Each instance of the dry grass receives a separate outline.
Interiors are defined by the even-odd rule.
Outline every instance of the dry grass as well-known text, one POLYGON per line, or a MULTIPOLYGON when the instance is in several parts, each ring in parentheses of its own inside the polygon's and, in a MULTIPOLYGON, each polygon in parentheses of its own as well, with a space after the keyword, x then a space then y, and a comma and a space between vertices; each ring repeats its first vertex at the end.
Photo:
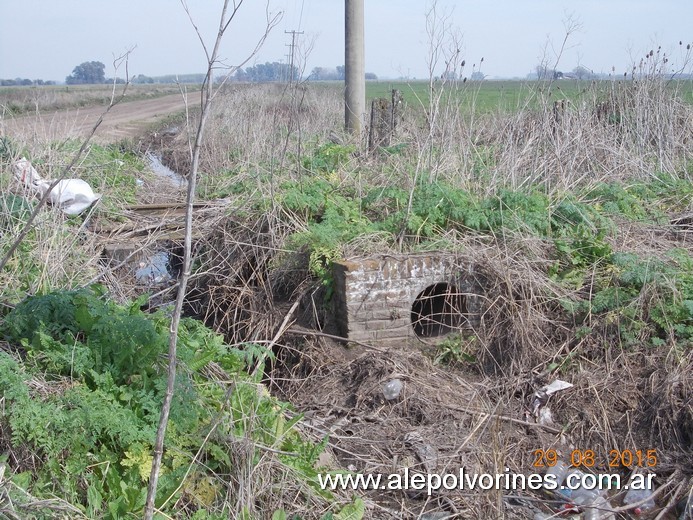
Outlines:
MULTIPOLYGON (((534 450, 555 448, 566 458, 573 449, 594 449, 604 462, 610 450, 658 448, 658 485, 666 485, 690 465, 690 434, 693 415, 690 348, 628 349, 610 343, 611 337, 580 339, 558 302, 573 293, 546 275, 552 256, 549 242, 527 236, 473 237, 450 233, 443 236, 448 248, 459 252, 460 263, 478 265, 485 280, 487 305, 477 337, 476 366, 452 368, 434 365, 423 350, 391 349, 384 354, 359 345, 348 349, 327 340, 286 339, 268 384, 308 416, 306 431, 330 435, 331 464, 367 473, 397 473, 407 467, 430 471, 420 453, 436 452, 436 471, 498 472, 531 473, 534 450), (573 383, 575 388, 550 400, 557 432, 535 425, 528 411, 534 391, 557 377, 573 383), (405 381, 404 396, 392 404, 383 400, 379 385, 395 375, 405 381)), ((563 193, 606 180, 642 179, 661 171, 685 176, 691 160, 692 108, 638 83, 613 83, 583 105, 540 103, 513 115, 459 116, 440 120, 444 128, 428 129, 411 113, 397 139, 409 145, 401 155, 357 157, 334 176, 357 192, 370 184, 412 187, 419 173, 431 167, 432 177, 480 193, 492 193, 499 187, 541 187, 550 193, 563 193)), ((291 302, 301 301, 297 320, 305 327, 328 327, 330 310, 321 307, 322 289, 310 283, 305 256, 287 251, 286 237, 306 225, 299 215, 288 214, 272 203, 281 183, 301 180, 301 149, 310 135, 322 144, 338 126, 342 109, 334 99, 317 110, 288 110, 262 87, 259 92, 237 91, 220 105, 204 156, 205 168, 216 172, 234 170, 233 177, 209 179, 208 189, 223 191, 224 183, 248 182, 257 197, 268 200, 262 212, 248 204, 248 197, 231 197, 245 215, 217 227, 200 247, 203 272, 190 296, 191 308, 234 343, 271 339, 291 302), (231 122, 243 132, 231 132, 231 122)), ((428 497, 407 493, 365 492, 371 518, 415 518, 425 511, 445 511, 459 518, 525 518, 529 511, 548 511, 543 495, 525 496, 519 507, 497 492, 474 494, 451 492, 428 497)), ((690 245, 669 234, 667 227, 627 226, 613 238, 614 248, 657 252, 690 245)), ((347 256, 400 251, 395 239, 386 233, 360 237, 343 247, 347 256)))
MULTIPOLYGON (((113 84, 104 84, 102 85, 71 85, 20 87, 0 87, 0 113, 3 117, 16 116, 23 114, 41 114, 69 108, 81 108, 89 106, 100 105, 106 106, 110 101, 113 89, 113 84)), ((150 98, 179 93, 179 87, 175 85, 161 84, 157 85, 130 85, 128 99, 130 100, 150 98)))
MULTIPOLYGON (((453 367, 435 365, 425 351, 406 347, 382 351, 286 334, 274 348, 279 358, 265 382, 306 416, 299 428, 316 439, 329 434, 327 466, 335 469, 353 466, 357 472, 389 474, 404 470, 480 473, 532 473, 533 451, 554 448, 567 457, 572 449, 594 449, 604 461, 610 450, 658 449, 658 485, 664 485, 679 470, 690 478, 693 416, 690 345, 622 348, 609 336, 580 338, 558 302, 573 293, 546 274, 553 257, 549 242, 530 236, 481 237, 450 232, 441 237, 462 263, 478 265, 486 287, 485 311, 475 345, 476 364, 453 367), (534 391, 557 377, 575 384, 574 388, 550 399, 555 424, 547 429, 536 424, 529 410, 534 391), (406 383, 401 399, 385 402, 379 386, 393 376, 406 383)), ((225 335, 229 343, 270 343, 292 303, 300 302, 295 318, 305 328, 328 330, 331 309, 323 304, 324 289, 310 277, 305 254, 291 250, 286 238, 307 226, 304 217, 284 210, 277 197, 282 183, 297 183, 308 173, 301 167, 307 151, 338 136, 343 112, 338 92, 308 87, 290 90, 274 86, 234 87, 216 103, 201 162, 203 196, 223 194, 229 198, 212 216, 199 222, 195 274, 188 295, 188 310, 225 335), (232 188, 244 183, 243 194, 235 195, 232 188)), ((493 193, 500 187, 524 188, 530 186, 555 194, 582 188, 602 180, 645 178, 659 171, 691 176, 693 111, 654 84, 627 82, 601 85, 584 104, 555 104, 545 91, 515 114, 472 115, 451 109, 433 125, 410 109, 396 139, 407 147, 393 156, 357 154, 329 179, 360 194, 370 185, 412 187, 425 175, 480 194, 493 193)), ((324 506, 270 452, 258 462, 250 459, 253 449, 244 438, 227 441, 238 472, 221 476, 230 511, 287 509, 318 519, 324 506)), ((537 510, 548 511, 544 495, 525 493, 521 502, 508 501, 501 491, 474 493, 454 491, 426 495, 365 491, 369 518, 417 518, 425 511, 445 511, 457 518, 526 518, 537 510)), ((71 286, 96 275, 97 242, 82 230, 64 226, 56 212, 46 212, 30 247, 36 264, 44 266, 33 278, 28 293, 44 286, 71 286)), ((616 249, 661 252, 677 247, 691 248, 691 243, 672 236, 666 226, 623 226, 612 240, 616 249)), ((385 232, 357 238, 342 248, 345 256, 400 251, 403 244, 385 232)), ((189 167, 188 134, 184 130, 158 142, 169 164, 182 173, 189 167)), ((2 273, 4 284, 16 284, 24 267, 2 273)), ((115 294, 131 294, 116 278, 107 278, 115 294)), ((147 239, 156 240, 158 228, 147 239)))
MULTIPOLYGON (((67 216, 58 211, 45 211, 37 218, 34 230, 23 243, 19 252, 10 261, 0 275, 0 284, 3 288, 3 297, 15 302, 25 295, 48 291, 56 287, 74 287, 84 283, 97 273, 101 251, 101 246, 97 237, 85 230, 85 226, 78 222, 71 222, 67 216)), ((24 224, 24 220, 13 220, 0 234, 0 251, 4 252, 24 224)))

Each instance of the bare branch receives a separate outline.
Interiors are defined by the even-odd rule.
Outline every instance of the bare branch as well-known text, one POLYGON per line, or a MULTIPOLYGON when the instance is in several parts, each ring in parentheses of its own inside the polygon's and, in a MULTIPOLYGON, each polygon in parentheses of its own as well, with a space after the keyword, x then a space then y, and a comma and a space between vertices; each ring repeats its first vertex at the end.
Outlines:
MULTIPOLYGON (((226 73, 217 86, 220 87, 224 85, 235 72, 247 64, 252 59, 255 57, 264 44, 271 31, 278 25, 282 18, 283 14, 282 12, 272 13, 269 10, 269 1, 266 4, 266 23, 264 32, 257 41, 252 51, 247 55, 243 61, 236 65, 229 67, 226 73)), ((212 94, 214 96, 219 91, 218 87, 212 94)), ((242 3, 242 0, 238 4, 239 8, 242 3)), ((231 16, 235 16, 235 13, 231 16)))
MULTIPOLYGON (((192 147, 192 159, 188 177, 183 264, 178 284, 178 292, 169 330, 169 343, 166 393, 162 405, 153 453, 153 458, 144 513, 145 520, 151 520, 154 514, 155 502, 163 452, 164 442, 174 391, 176 377, 178 328, 181 318, 188 282, 191 277, 193 207, 197 182, 197 174, 205 127, 210 113, 212 101, 219 89, 213 89, 213 72, 218 59, 219 50, 223 36, 244 0, 234 1, 231 16, 227 19, 226 15, 230 0, 224 0, 220 17, 219 28, 211 55, 202 43, 207 59, 207 70, 200 95, 201 111, 193 146, 192 147)), ((255 48, 250 55, 243 63, 247 62, 261 47, 271 30, 279 22, 280 14, 271 18, 268 13, 267 25, 255 48)), ((189 17, 191 17, 184 0, 180 0, 189 17)), ((194 28, 202 42, 201 34, 191 19, 194 28)), ((220 86, 228 79, 230 73, 228 73, 220 86)))
POLYGON ((208 50, 203 38, 198 27, 195 22, 189 10, 186 0, 180 0, 183 8, 187 16, 197 35, 206 57, 208 63, 210 60, 210 58, 208 50))

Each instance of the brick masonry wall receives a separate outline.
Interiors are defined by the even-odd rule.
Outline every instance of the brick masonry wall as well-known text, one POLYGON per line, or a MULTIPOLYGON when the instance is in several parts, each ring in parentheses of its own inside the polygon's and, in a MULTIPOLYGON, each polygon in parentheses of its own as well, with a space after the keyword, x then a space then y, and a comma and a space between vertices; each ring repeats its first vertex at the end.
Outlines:
POLYGON ((333 264, 335 284, 334 307, 336 324, 341 335, 351 340, 374 344, 386 344, 402 343, 417 338, 412 325, 412 307, 418 295, 431 286, 441 283, 453 285, 459 292, 464 293, 467 313, 465 323, 467 327, 473 327, 478 323, 481 312, 481 295, 482 285, 475 273, 474 266, 453 255, 445 254, 418 254, 351 259, 333 264))

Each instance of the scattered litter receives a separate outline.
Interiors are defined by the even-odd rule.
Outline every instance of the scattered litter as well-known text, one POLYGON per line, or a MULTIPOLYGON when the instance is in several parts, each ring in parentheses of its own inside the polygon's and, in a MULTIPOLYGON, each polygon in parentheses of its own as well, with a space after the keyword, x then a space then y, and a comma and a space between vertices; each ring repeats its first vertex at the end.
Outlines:
POLYGON ((573 387, 573 384, 560 380, 556 380, 550 384, 543 387, 534 393, 531 408, 532 414, 536 417, 538 417, 540 409, 548 402, 548 398, 555 393, 573 387))
POLYGON ((401 392, 403 385, 401 379, 393 379, 385 383, 382 388, 383 394, 386 400, 393 400, 398 398, 401 392))
POLYGON ((455 517, 452 514, 444 512, 433 512, 429 513, 425 513, 419 517, 422 520, 444 520, 449 519, 455 517))
POLYGON ((150 257, 147 262, 140 262, 139 267, 135 274, 137 281, 149 285, 157 285, 171 280, 172 276, 169 269, 170 263, 170 254, 165 251, 159 251, 150 257))
POLYGON ((434 473, 437 468, 438 462, 438 453, 435 447, 428 443, 424 442, 423 438, 418 431, 412 431, 407 433, 406 433, 403 439, 405 444, 412 449, 427 473, 434 473))
MULTIPOLYGON (((599 489, 589 489, 581 485, 571 491, 571 502, 580 507, 584 508, 594 504, 599 496, 599 489)), ((582 482, 586 473, 576 470, 575 473, 579 474, 581 478, 573 478, 572 482, 582 482)))
POLYGON ((614 518, 613 510, 607 499, 603 496, 597 496, 593 501, 586 506, 583 518, 585 520, 613 520, 614 518))
POLYGON ((637 504, 641 502, 632 512, 636 515, 640 515, 654 508, 656 504, 652 497, 653 491, 652 487, 646 484, 651 484, 651 480, 645 475, 638 473, 634 473, 631 477, 628 486, 628 491, 624 498, 624 505, 637 504))
POLYGON ((546 386, 541 389, 548 395, 551 395, 559 391, 573 387, 574 385, 565 381, 559 380, 555 380, 554 382, 546 386))
MULTIPOLYGON (((101 194, 94 193, 89 184, 81 179, 64 179, 59 181, 51 191, 49 197, 51 204, 62 209, 67 215, 76 215, 82 212, 101 198, 101 194)), ((29 160, 22 158, 14 163, 14 174, 17 179, 36 194, 42 197, 49 189, 53 181, 43 179, 38 173, 29 160)))
POLYGON ((556 518, 556 515, 550 515, 545 513, 539 512, 538 512, 534 514, 533 520, 548 520, 556 518))
POLYGON ((567 498, 570 490, 566 489, 561 489, 561 486, 565 480, 569 470, 569 467, 567 463, 563 461, 558 461, 556 464, 548 469, 545 476, 551 481, 551 486, 555 481, 555 490, 560 494, 567 498))
MULTIPOLYGON (((569 466, 566 462, 560 460, 546 471, 545 482, 552 484, 546 488, 557 492, 559 497, 566 502, 561 513, 568 511, 583 512, 582 520, 613 520, 613 510, 606 496, 606 490, 601 488, 593 489, 588 489, 582 486, 572 489, 564 485, 572 475, 572 485, 579 482, 584 482, 585 473, 569 466)), ((542 517, 543 513, 539 513, 534 518, 555 518, 555 515, 542 517)))
POLYGON ((551 410, 547 407, 542 407, 539 411, 538 418, 537 422, 542 425, 547 426, 554 424, 553 417, 551 410))

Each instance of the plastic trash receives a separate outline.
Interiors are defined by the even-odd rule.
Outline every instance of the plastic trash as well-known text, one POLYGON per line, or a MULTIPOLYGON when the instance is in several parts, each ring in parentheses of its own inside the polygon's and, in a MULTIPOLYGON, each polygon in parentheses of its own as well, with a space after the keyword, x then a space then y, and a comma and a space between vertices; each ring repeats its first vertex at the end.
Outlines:
MULTIPOLYGON (((645 500, 646 501, 632 510, 635 515, 639 515, 654 508, 656 504, 652 497, 653 491, 652 489, 640 489, 630 488, 630 482, 629 485, 629 489, 624 498, 624 505, 631 505, 645 500)), ((631 484, 634 479, 631 478, 631 484)))
POLYGON ((545 392, 549 396, 562 390, 568 389, 573 387, 574 385, 565 381, 559 380, 554 380, 551 384, 544 386, 541 390, 545 392))
MULTIPOLYGON (((51 191, 49 197, 51 204, 62 209, 67 215, 76 215, 82 212, 101 198, 101 194, 94 193, 89 184, 81 179, 64 179, 59 181, 51 191)), ((27 159, 23 157, 13 164, 15 178, 21 182, 28 188, 41 197, 47 192, 53 181, 43 179, 27 159)))
MULTIPOLYGON (((577 486, 580 482, 585 473, 578 469, 569 466, 569 467, 564 480, 565 488, 558 490, 561 495, 565 497, 572 502, 574 502, 574 498, 577 491, 578 497, 580 493, 580 488, 572 489, 568 487, 568 482, 573 486, 577 486), (570 482, 567 480, 570 479, 570 482)), ((575 505, 580 505, 579 503, 575 505)))
POLYGON ((572 490, 571 501, 576 505, 580 507, 586 507, 596 502, 599 497, 599 491, 596 489, 588 489, 581 486, 576 489, 572 490))
POLYGON ((540 409, 543 406, 547 403, 550 396, 560 391, 571 388, 575 385, 561 380, 556 380, 548 385, 546 385, 534 393, 532 402, 530 407, 534 416, 537 417, 540 409))
POLYGON ((538 413, 537 423, 545 426, 549 426, 554 424, 553 418, 553 414, 549 408, 545 406, 540 409, 538 413))
POLYGON ((588 489, 580 485, 586 474, 582 471, 572 467, 564 461, 559 461, 547 470, 545 480, 550 478, 556 484, 555 491, 566 500, 565 509, 574 512, 579 510, 584 512, 583 520, 613 520, 612 508, 607 499, 599 488, 593 489, 588 489), (578 486, 574 489, 568 488, 568 478, 571 486, 578 486))
POLYGON ((386 400, 393 400, 399 397, 403 386, 401 379, 392 379, 383 385, 382 388, 383 394, 386 400))
POLYGON ((566 462, 562 461, 558 461, 553 467, 549 467, 544 478, 548 478, 555 482, 556 487, 553 490, 567 497, 570 490, 561 489, 561 485, 563 484, 565 480, 569 470, 569 466, 566 462))
POLYGON ((583 516, 583 520, 605 520, 614 518, 612 507, 606 498, 602 496, 598 496, 593 502, 585 507, 585 511, 583 516))
POLYGON ((155 285, 170 281, 172 277, 170 269, 170 254, 165 251, 159 251, 147 259, 147 262, 140 262, 139 269, 136 270, 135 275, 138 282, 150 285, 155 285))
POLYGON ((432 512, 430 513, 425 513, 419 518, 422 520, 445 520, 453 518, 455 516, 451 513, 443 512, 432 512))

